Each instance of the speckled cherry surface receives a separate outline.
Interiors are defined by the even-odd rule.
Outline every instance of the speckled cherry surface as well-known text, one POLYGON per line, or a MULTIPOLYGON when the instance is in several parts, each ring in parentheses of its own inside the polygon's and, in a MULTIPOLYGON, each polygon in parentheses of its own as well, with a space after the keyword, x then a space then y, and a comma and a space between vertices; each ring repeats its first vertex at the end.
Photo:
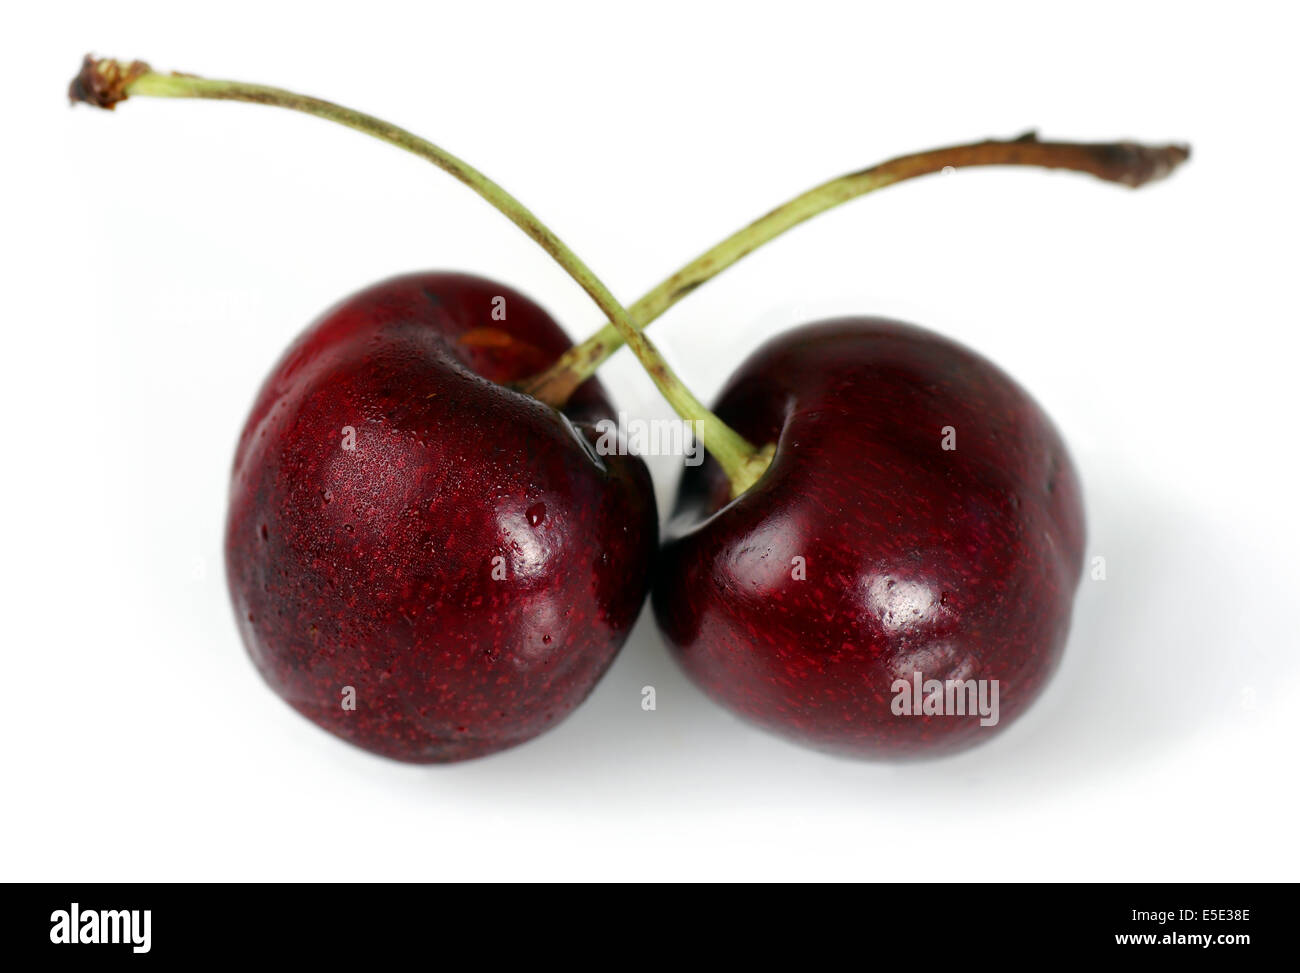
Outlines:
POLYGON ((856 318, 817 323, 780 335, 755 352, 729 380, 716 412, 753 443, 778 443, 773 463, 756 486, 729 503, 727 482, 713 461, 686 472, 671 535, 658 560, 653 598, 657 621, 684 667, 711 697, 752 721, 815 747, 859 756, 894 758, 954 752, 1007 726, 1038 694, 1062 657, 1083 556, 1084 524, 1078 480, 1061 439, 1041 409, 1011 379, 982 357, 934 333, 882 319, 856 318), (977 715, 895 715, 893 685, 919 671, 925 679, 999 680, 999 720, 983 727, 977 715))
POLYGON ((592 422, 612 411, 598 384, 589 380, 562 414, 504 386, 542 369, 570 345, 562 330, 536 303, 503 285, 462 274, 426 273, 395 278, 364 290, 331 309, 296 340, 264 383, 241 436, 234 463, 226 541, 227 574, 239 628, 257 668, 275 691, 312 722, 369 751, 409 762, 442 762, 476 757, 523 742, 556 724, 587 696, 624 641, 644 599, 658 532, 652 486, 643 462, 633 456, 597 456, 592 422))

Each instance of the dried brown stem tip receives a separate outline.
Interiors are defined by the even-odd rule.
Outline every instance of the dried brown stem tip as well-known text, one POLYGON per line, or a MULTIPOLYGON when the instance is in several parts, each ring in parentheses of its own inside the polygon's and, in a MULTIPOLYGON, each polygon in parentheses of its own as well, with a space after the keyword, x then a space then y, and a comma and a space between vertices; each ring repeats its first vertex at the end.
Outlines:
POLYGON ((150 73, 151 69, 145 62, 137 61, 126 63, 108 59, 97 59, 89 54, 84 58, 81 70, 70 84, 68 93, 71 103, 83 102, 103 109, 112 110, 116 104, 128 97, 126 89, 131 82, 145 74, 150 73))
POLYGON ((1044 142, 1032 131, 1010 140, 990 140, 902 156, 854 174, 849 178, 869 176, 882 185, 901 181, 945 168, 993 165, 1022 165, 1086 172, 1102 179, 1135 188, 1167 176, 1190 156, 1190 148, 1185 145, 1150 146, 1129 141, 1109 143, 1044 142))
POLYGON ((1134 188, 1167 177, 1176 167, 1190 159, 1191 147, 1182 143, 1163 146, 1149 146, 1131 142, 1120 142, 1102 150, 1102 154, 1118 174, 1114 177, 1117 181, 1134 188))

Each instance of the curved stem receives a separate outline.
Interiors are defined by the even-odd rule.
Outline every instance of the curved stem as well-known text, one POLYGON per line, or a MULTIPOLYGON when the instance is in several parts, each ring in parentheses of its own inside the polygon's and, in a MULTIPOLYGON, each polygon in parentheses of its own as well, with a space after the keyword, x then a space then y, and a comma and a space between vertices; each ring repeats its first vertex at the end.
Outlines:
MULTIPOLYGON (((1013 140, 988 140, 902 156, 828 181, 784 203, 690 262, 629 307, 628 312, 636 326, 642 329, 687 294, 777 236, 827 210, 868 193, 901 181, 950 168, 997 165, 1030 166, 1078 171, 1134 188, 1164 177, 1190 156, 1189 147, 1177 145, 1147 146, 1131 142, 1095 143, 1043 142, 1032 132, 1013 140)), ((571 348, 546 371, 519 384, 522 389, 551 404, 561 403, 623 343, 619 329, 608 323, 587 340, 571 348)))
POLYGON ((330 102, 273 87, 180 74, 158 74, 142 61, 124 62, 87 56, 69 91, 70 99, 109 109, 131 96, 209 99, 249 102, 294 110, 329 120, 372 136, 419 156, 468 185, 548 252, 590 296, 610 320, 616 334, 629 345, 671 406, 684 418, 695 421, 698 437, 728 475, 734 497, 749 488, 762 474, 770 460, 770 450, 757 449, 713 414, 689 391, 597 276, 521 202, 467 163, 433 143, 385 121, 330 102))

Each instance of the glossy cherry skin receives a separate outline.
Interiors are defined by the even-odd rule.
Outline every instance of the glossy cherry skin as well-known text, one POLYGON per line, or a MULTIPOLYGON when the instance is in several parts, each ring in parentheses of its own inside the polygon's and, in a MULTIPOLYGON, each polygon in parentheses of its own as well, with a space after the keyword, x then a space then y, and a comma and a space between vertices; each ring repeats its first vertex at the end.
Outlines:
POLYGON ((505 385, 540 371, 570 345, 562 330, 536 303, 502 284, 455 273, 422 273, 390 279, 360 292, 328 311, 297 339, 266 379, 241 435, 234 461, 226 542, 228 582, 242 638, 260 673, 277 693, 312 722, 363 748, 399 760, 427 763, 468 759, 519 744, 557 724, 588 695, 623 643, 644 599, 658 536, 652 485, 644 463, 635 457, 596 454, 594 422, 612 411, 597 382, 578 389, 564 415, 505 385))
POLYGON ((780 335, 755 352, 729 380, 716 407, 720 416, 754 443, 777 443, 774 461, 755 487, 728 503, 728 485, 713 461, 686 471, 671 535, 657 562, 653 601, 658 624, 686 670, 708 694, 738 714, 813 747, 864 757, 896 758, 947 753, 972 745, 1007 725, 1038 695, 1062 655, 1083 558, 1084 525, 1079 484, 1062 440, 1038 405, 1004 373, 973 352, 936 334, 881 319, 851 318, 808 325, 780 335), (979 715, 895 715, 895 685, 917 672, 927 679, 999 680, 998 723, 981 727, 979 715))

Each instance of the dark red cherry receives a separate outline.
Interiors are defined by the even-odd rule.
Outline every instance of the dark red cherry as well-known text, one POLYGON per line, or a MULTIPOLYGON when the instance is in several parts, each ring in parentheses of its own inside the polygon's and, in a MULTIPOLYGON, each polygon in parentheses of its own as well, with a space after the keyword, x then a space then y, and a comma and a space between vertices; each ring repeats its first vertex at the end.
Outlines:
POLYGON ((278 694, 317 725, 372 752, 412 762, 446 762, 479 756, 524 742, 558 723, 588 695, 623 643, 642 605, 658 531, 652 487, 645 465, 635 457, 596 454, 594 422, 612 410, 597 382, 586 382, 562 414, 506 386, 545 367, 570 345, 562 330, 538 305, 509 287, 451 272, 401 276, 368 288, 331 309, 297 339, 266 379, 243 431, 235 456, 226 543, 228 581, 242 637, 260 673, 278 694))
POLYGON ((687 471, 678 500, 684 525, 659 554, 653 598, 657 620, 688 673, 716 700, 754 722, 815 747, 866 757, 898 757, 946 753, 974 744, 1008 724, 1036 698, 1061 658, 1082 565, 1084 524, 1079 485, 1064 444, 1041 408, 988 360, 939 335, 895 322, 863 318, 827 321, 782 334, 752 355, 728 382, 715 411, 754 444, 778 443, 773 463, 755 486, 729 502, 727 482, 713 462, 687 471))

